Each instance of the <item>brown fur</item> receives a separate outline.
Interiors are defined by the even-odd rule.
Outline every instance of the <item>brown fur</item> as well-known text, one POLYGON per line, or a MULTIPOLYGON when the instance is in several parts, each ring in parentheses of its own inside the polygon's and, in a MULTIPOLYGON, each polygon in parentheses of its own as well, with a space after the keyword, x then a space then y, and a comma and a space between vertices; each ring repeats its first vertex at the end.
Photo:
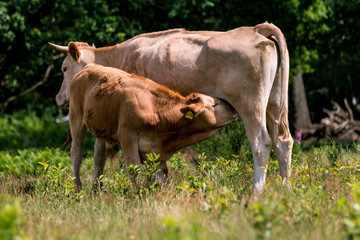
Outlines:
MULTIPOLYGON (((127 166, 131 164, 139 164, 147 160, 146 154, 154 153, 160 154, 161 168, 163 177, 167 175, 166 160, 170 158, 173 153, 182 148, 205 139, 213 135, 223 126, 236 120, 238 116, 237 112, 226 102, 201 94, 194 93, 184 97, 177 93, 148 79, 116 69, 98 65, 87 66, 73 78, 70 88, 70 124, 69 139, 73 138, 71 153, 72 163, 75 164, 81 156, 82 147, 78 144, 83 142, 85 127, 100 141, 104 141, 110 144, 119 144, 122 148, 127 166), (193 114, 187 117, 188 112, 193 114)), ((105 148, 100 146, 101 152, 97 151, 95 146, 95 155, 104 156, 105 148)), ((74 177, 79 177, 78 169, 74 168, 74 177)), ((95 169, 96 178, 99 171, 95 169)))

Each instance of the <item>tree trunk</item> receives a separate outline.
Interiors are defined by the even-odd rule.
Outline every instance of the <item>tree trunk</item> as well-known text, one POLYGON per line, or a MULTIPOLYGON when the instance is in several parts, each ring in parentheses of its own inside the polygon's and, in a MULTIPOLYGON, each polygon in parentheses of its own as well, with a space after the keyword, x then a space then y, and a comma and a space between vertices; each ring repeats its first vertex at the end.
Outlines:
POLYGON ((312 125, 309 112, 304 86, 302 74, 297 74, 293 82, 293 97, 295 112, 295 121, 294 126, 296 134, 297 133, 301 133, 305 131, 310 129, 312 125))

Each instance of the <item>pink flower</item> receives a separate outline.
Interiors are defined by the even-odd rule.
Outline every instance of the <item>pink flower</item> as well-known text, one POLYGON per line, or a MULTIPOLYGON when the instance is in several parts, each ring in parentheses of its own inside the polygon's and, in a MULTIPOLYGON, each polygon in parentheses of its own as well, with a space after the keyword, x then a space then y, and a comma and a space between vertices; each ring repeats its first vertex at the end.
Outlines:
POLYGON ((299 132, 296 134, 297 144, 300 145, 301 141, 301 133, 299 132))

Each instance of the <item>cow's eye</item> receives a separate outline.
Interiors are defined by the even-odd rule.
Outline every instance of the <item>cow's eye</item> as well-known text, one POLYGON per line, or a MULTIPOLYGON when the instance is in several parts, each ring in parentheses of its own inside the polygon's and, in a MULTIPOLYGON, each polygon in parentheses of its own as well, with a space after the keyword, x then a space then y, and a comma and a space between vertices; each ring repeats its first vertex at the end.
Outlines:
POLYGON ((64 72, 68 71, 67 70, 67 67, 63 67, 62 70, 64 72))
POLYGON ((219 103, 216 103, 211 107, 215 107, 219 105, 219 103))

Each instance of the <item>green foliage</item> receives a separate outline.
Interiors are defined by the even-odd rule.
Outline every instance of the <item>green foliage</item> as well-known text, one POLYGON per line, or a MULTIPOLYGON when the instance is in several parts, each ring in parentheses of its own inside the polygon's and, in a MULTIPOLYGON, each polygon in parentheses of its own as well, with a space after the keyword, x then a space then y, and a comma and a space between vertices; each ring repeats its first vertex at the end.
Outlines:
POLYGON ((206 228, 199 220, 191 216, 181 217, 180 219, 176 217, 171 215, 167 215, 162 218, 161 221, 162 222, 164 226, 162 230, 164 239, 171 239, 178 240, 187 239, 191 240, 200 239, 209 239, 209 238, 201 236, 204 231, 206 228))
POLYGON ((8 195, 0 195, 0 238, 4 240, 19 239, 29 239, 25 235, 21 230, 21 227, 24 223, 24 211, 17 199, 12 197, 8 195))
POLYGON ((186 167, 186 163, 180 153, 177 153, 172 156, 172 157, 169 161, 172 165, 173 166, 172 169, 175 169, 180 171, 184 169, 186 167))
POLYGON ((0 150, 21 148, 46 146, 53 147, 59 147, 65 142, 68 128, 68 123, 60 123, 62 124, 55 123, 54 119, 49 115, 45 115, 41 118, 37 117, 34 112, 28 112, 23 111, 10 115, 5 115, 0 118, 0 150))
MULTIPOLYGON (((147 159, 140 167, 136 165, 136 175, 133 176, 138 176, 137 178, 137 182, 139 186, 138 193, 143 194, 155 192, 158 188, 159 187, 159 183, 155 178, 156 175, 159 170, 156 168, 158 167, 160 163, 158 160, 160 156, 159 154, 147 154, 147 159)), ((130 172, 134 172, 135 171, 130 168, 130 172)))
POLYGON ((43 151, 37 151, 34 149, 26 149, 14 151, 0 151, 0 176, 5 177, 11 175, 19 177, 23 175, 39 175, 38 168, 40 162, 53 165, 64 164, 66 167, 71 165, 70 159, 68 153, 65 152, 58 149, 45 148, 43 151))
MULTIPOLYGON (((39 156, 36 171, 14 176, 11 171, 5 174, 2 168, 0 180, 0 194, 12 197, 0 198, 1 211, 7 202, 15 209, 26 209, 26 216, 17 210, 9 222, 18 222, 15 233, 21 237, 38 238, 60 238, 89 239, 117 238, 144 239, 240 239, 286 239, 290 236, 295 236, 299 239, 355 239, 359 237, 359 219, 360 189, 358 180, 360 167, 359 145, 351 146, 331 144, 304 149, 300 145, 294 152, 294 162, 292 168, 292 178, 283 182, 278 175, 275 161, 271 160, 268 171, 267 186, 263 194, 254 194, 250 189, 253 175, 251 155, 247 150, 229 158, 209 156, 205 153, 200 155, 196 163, 186 161, 183 155, 178 153, 168 162, 170 179, 166 186, 147 184, 147 178, 156 174, 157 156, 151 154, 147 165, 135 167, 131 171, 136 174, 140 191, 134 192, 127 176, 124 163, 117 164, 108 162, 104 174, 100 180, 103 184, 101 191, 94 193, 92 186, 93 178, 92 158, 84 160, 81 173, 84 191, 75 194, 69 158, 56 156, 60 150, 42 149, 32 149, 35 156, 39 156), (54 161, 45 153, 55 156, 54 161)), ((34 160, 20 152, 13 152, 13 157, 18 156, 24 166, 33 164, 34 160)))
POLYGON ((357 182, 353 184, 353 188, 352 193, 354 198, 354 202, 350 202, 345 198, 340 198, 337 202, 337 207, 336 211, 333 211, 333 214, 342 217, 342 224, 345 231, 344 236, 348 239, 358 239, 360 236, 360 186, 359 182, 357 182))
MULTIPOLYGON (((0 81, 1 86, 0 99, 4 99, 28 88, 43 78, 46 67, 55 51, 48 46, 47 42, 51 41, 60 44, 66 44, 70 41, 85 41, 94 42, 102 46, 123 41, 126 30, 121 31, 119 28, 127 25, 127 18, 116 17, 121 10, 119 9, 120 5, 114 6, 111 4, 100 1, 83 1, 79 2, 74 0, 58 1, 45 1, 29 0, 23 1, 9 0, 11 1, 1 2, 0 9, 0 14, 1 24, 0 32, 3 37, 1 41, 2 46, 0 52, 0 74, 2 77, 0 81)), ((50 76, 50 81, 38 91, 27 95, 19 105, 15 103, 17 107, 23 107, 30 104, 38 111, 42 111, 45 107, 54 105, 54 97, 60 86, 61 76, 56 77, 50 76)), ((134 31, 129 29, 132 34, 137 34, 134 31)))
POLYGON ((358 13, 360 10, 360 0, 344 1, 337 1, 329 0, 324 2, 329 10, 328 16, 324 22, 329 29, 317 39, 317 50, 318 60, 313 62, 312 67, 315 72, 304 76, 307 93, 307 98, 309 105, 309 110, 313 113, 312 117, 315 121, 319 121, 325 114, 321 112, 323 108, 332 109, 331 100, 335 101, 342 104, 345 97, 354 111, 355 120, 360 117, 360 98, 358 93, 360 92, 360 83, 358 79, 360 68, 360 59, 359 54, 353 54, 360 52, 360 47, 358 43, 360 39, 360 32, 353 29, 359 29, 360 23, 358 20, 358 13))
POLYGON ((160 154, 147 154, 147 161, 144 162, 144 167, 145 165, 144 171, 144 175, 147 179, 151 180, 155 180, 156 173, 158 172, 157 167, 159 166, 160 162, 161 161, 158 161, 160 154))
POLYGON ((130 181, 127 175, 127 172, 125 168, 120 168, 120 170, 118 171, 112 171, 109 173, 105 176, 101 176, 100 180, 103 184, 102 192, 106 193, 110 193, 117 194, 121 196, 128 196, 128 192, 129 194, 132 189, 132 186, 130 181), (111 176, 107 176, 109 174, 111 176))
POLYGON ((222 129, 215 135, 209 139, 201 142, 194 145, 194 148, 199 152, 206 152, 208 156, 216 157, 218 155, 223 156, 226 158, 230 158, 234 155, 238 155, 243 151, 250 149, 250 146, 246 136, 245 129, 241 120, 236 122, 228 125, 222 129))
MULTIPOLYGON (((305 76, 306 84, 310 106, 316 118, 321 116, 321 109, 325 106, 329 106, 330 100, 334 98, 341 103, 344 97, 356 99, 358 105, 360 100, 356 93, 360 91, 357 79, 359 62, 359 55, 354 53, 359 52, 359 33, 353 30, 359 28, 357 18, 359 7, 359 0, 348 1, 314 0, 305 1, 293 0, 260 1, 250 3, 238 0, 231 1, 209 0, 196 1, 192 0, 165 0, 159 4, 153 0, 129 1, 82 1, 68 0, 62 1, 28 0, 24 1, 11 0, 0 3, 0 45, 0 103, 28 88, 43 78, 44 73, 53 55, 58 53, 46 43, 53 42, 64 46, 71 41, 82 41, 99 46, 106 46, 118 43, 144 32, 150 32, 180 27, 192 30, 227 30, 241 26, 250 26, 267 21, 274 23, 283 31, 288 43, 292 75, 300 72, 310 74, 305 76)), ((62 78, 59 70, 62 59, 58 59, 48 81, 35 91, 10 104, 6 111, 10 113, 17 109, 30 108, 42 114, 46 108, 53 114, 57 112, 53 98, 59 89, 62 78)))
POLYGON ((83 196, 84 192, 82 191, 79 193, 75 193, 75 185, 73 182, 74 178, 69 175, 68 167, 65 167, 60 163, 56 165, 50 165, 45 162, 38 162, 43 168, 39 170, 45 177, 38 179, 37 183, 36 190, 41 194, 49 193, 55 197, 70 196, 75 196, 78 198, 83 196))
MULTIPOLYGON (((128 166, 129 171, 132 176, 136 179, 137 187, 136 191, 138 194, 145 195, 156 191, 160 186, 159 182, 155 180, 156 173, 160 170, 157 169, 160 163, 158 159, 161 155, 151 154, 147 154, 147 159, 141 166, 132 164, 128 166)), ((125 168, 125 164, 120 164, 120 170, 110 173, 110 177, 105 175, 101 176, 100 180, 103 185, 102 191, 106 192, 110 192, 118 194, 122 196, 128 196, 133 188, 130 182, 129 177, 125 168)))
MULTIPOLYGON (((69 124, 67 123, 56 123, 55 118, 48 113, 43 114, 41 118, 37 116, 34 111, 26 112, 28 111, 19 111, 11 115, 6 115, 0 116, 0 150, 4 150, 19 149, 33 147, 59 147, 66 141, 69 124)), ((93 149, 95 140, 89 133, 85 140, 85 147, 88 149, 93 149)))

